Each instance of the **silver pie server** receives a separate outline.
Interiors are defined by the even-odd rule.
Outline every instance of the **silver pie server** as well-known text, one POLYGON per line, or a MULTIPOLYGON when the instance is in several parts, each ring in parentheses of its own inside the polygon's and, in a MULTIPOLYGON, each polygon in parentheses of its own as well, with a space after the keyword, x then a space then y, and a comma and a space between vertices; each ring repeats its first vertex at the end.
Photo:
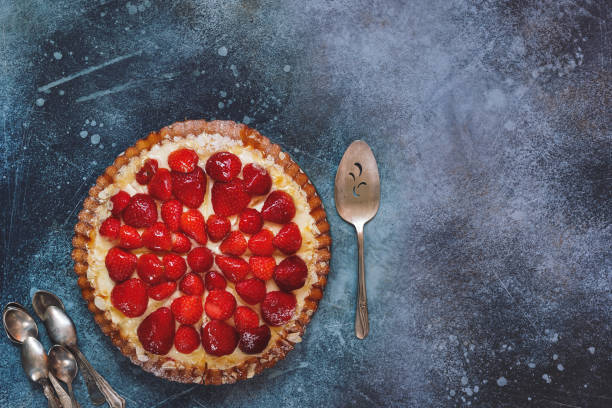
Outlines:
POLYGON ((379 208, 380 196, 380 181, 377 164, 373 154, 368 144, 360 140, 356 140, 348 147, 343 156, 337 171, 335 181, 335 202, 338 213, 343 219, 354 226, 357 234, 358 248, 358 294, 355 324, 355 333, 357 338, 363 339, 369 334, 369 322, 365 278, 364 245, 364 225, 375 216, 379 208))

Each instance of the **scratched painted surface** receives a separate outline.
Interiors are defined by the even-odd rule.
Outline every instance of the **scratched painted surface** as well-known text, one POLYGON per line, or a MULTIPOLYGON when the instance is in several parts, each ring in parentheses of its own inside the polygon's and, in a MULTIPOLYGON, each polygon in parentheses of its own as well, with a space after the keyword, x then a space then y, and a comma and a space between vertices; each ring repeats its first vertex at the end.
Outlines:
MULTIPOLYGON (((323 2, 210 2, 194 0, 163 1, 66 1, 22 0, 4 3, 0 9, 2 77, 0 81, 2 128, 0 183, 2 250, 1 303, 13 300, 28 303, 34 290, 48 288, 60 294, 77 326, 83 351, 132 406, 479 406, 489 407, 546 406, 595 407, 612 406, 611 288, 612 148, 610 128, 611 62, 610 6, 604 1, 513 1, 323 2), (282 363, 249 381, 222 387, 189 386, 163 381, 141 371, 114 349, 92 320, 77 290, 70 257, 72 227, 89 186, 115 156, 147 132, 184 118, 226 118, 248 123, 283 146, 311 176, 328 210, 334 241, 332 271, 325 297, 302 342, 282 363), (333 178, 344 149, 357 137, 368 141, 377 157, 382 179, 382 205, 376 218, 366 227, 366 258, 372 334, 364 341, 355 340, 353 329, 356 282, 356 250, 353 230, 338 217, 333 203, 333 178)), ((17 350, 5 340, 0 341, 0 407, 43 406, 43 395, 20 371, 17 350)), ((76 380, 76 394, 82 405, 89 406, 82 380, 76 380)), ((43 329, 43 344, 51 346, 43 329)))

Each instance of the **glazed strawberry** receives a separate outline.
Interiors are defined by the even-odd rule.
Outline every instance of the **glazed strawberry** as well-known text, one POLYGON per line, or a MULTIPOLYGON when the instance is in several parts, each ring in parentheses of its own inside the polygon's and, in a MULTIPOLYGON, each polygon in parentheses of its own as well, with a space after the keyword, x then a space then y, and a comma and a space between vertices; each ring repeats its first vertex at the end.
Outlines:
POLYGON ((171 309, 174 316, 178 322, 187 325, 196 323, 201 317, 203 312, 202 301, 201 297, 195 296, 182 296, 175 299, 174 300, 171 305, 171 309))
POLYGON ((240 159, 234 154, 225 151, 223 152, 219 152, 214 154, 207 160, 205 168, 206 172, 214 181, 227 182, 231 180, 239 174, 242 166, 240 159))
POLYGON ((251 163, 245 165, 242 172, 246 190, 250 195, 264 195, 269 192, 272 184, 271 178, 266 169, 257 164, 251 163))
POLYGON ((148 191, 151 196, 158 199, 163 201, 168 200, 172 197, 172 178, 169 170, 164 168, 160 168, 151 179, 148 185, 148 191))
POLYGON ((133 254, 117 247, 113 247, 107 253, 105 259, 105 265, 108 271, 110 278, 116 282, 120 282, 124 281, 130 277, 136 268, 138 258, 133 254))
POLYGON ((224 216, 228 216, 240 213, 250 203, 250 196, 245 190, 243 181, 237 177, 226 183, 215 182, 212 188, 211 195, 211 199, 214 211, 217 215, 224 216))
POLYGON ((163 203, 161 207, 161 217, 163 221, 166 225, 169 230, 173 232, 179 232, 181 215, 183 210, 183 205, 177 200, 170 200, 163 203))
POLYGON ((142 243, 148 248, 152 250, 159 251, 170 251, 173 245, 172 240, 172 234, 167 228, 165 224, 161 222, 156 222, 144 231, 142 235, 142 243))
POLYGON ((134 249, 142 247, 142 240, 140 235, 137 229, 131 226, 127 225, 122 225, 119 230, 119 246, 125 249, 134 249))
POLYGON ((187 256, 187 262, 193 271, 197 273, 203 273, 207 271, 212 267, 213 263, 213 255, 210 249, 203 247, 197 247, 192 249, 187 256))
POLYGON ((259 325, 259 318, 256 312, 250 308, 245 306, 238 306, 235 311, 234 316, 234 320, 235 326, 238 331, 242 331, 246 329, 258 327, 259 325))
POLYGON ((126 317, 137 317, 142 315, 146 310, 148 303, 147 288, 144 282, 136 278, 132 278, 116 285, 111 292, 111 301, 112 305, 123 313, 126 317))
POLYGON ((287 224, 295 216, 296 210, 292 197, 287 192, 277 190, 271 192, 266 199, 262 208, 261 212, 264 220, 280 224, 287 224))
POLYGON ((195 170, 189 173, 183 173, 175 171, 171 172, 172 178, 172 192, 177 199, 189 208, 197 208, 202 204, 206 190, 207 181, 205 173, 201 168, 196 166, 195 170))
POLYGON ((256 354, 262 352, 267 346, 271 337, 271 333, 269 327, 265 325, 258 326, 260 327, 246 329, 240 333, 240 337, 238 346, 241 351, 247 354, 256 354))
POLYGON ((295 255, 293 255, 280 262, 274 271, 274 279, 279 288, 285 291, 291 291, 302 287, 306 281, 307 273, 307 266, 301 258, 295 255))
POLYGON ((296 252, 300 249, 302 242, 302 238, 299 227, 295 223, 291 222, 286 224, 282 227, 274 238, 273 245, 287 255, 290 255, 296 252))
POLYGON ((223 239, 230 231, 231 225, 229 220, 225 217, 220 216, 213 214, 208 217, 206 224, 206 229, 209 237, 212 242, 217 242, 223 239))
POLYGON ((180 223, 180 229, 186 234, 195 240, 200 244, 205 245, 207 241, 207 237, 205 229, 205 223, 204 218, 200 212, 196 209, 191 209, 187 211, 182 213, 180 223))
POLYGON ((274 251, 274 247, 273 242, 274 236, 272 232, 266 229, 263 229, 257 233, 250 238, 248 242, 248 247, 254 255, 266 256, 270 256, 274 251))
POLYGON ((206 298, 204 309, 207 315, 212 319, 225 320, 229 318, 233 315, 236 305, 236 300, 232 294, 224 290, 211 290, 206 298))
POLYGON ((137 330, 137 334, 142 347, 147 351, 154 354, 163 355, 167 354, 172 347, 174 341, 175 327, 175 321, 170 309, 166 307, 162 307, 149 314, 140 324, 137 330))
POLYGON ((232 231, 227 238, 223 241, 219 247, 220 251, 225 254, 229 255, 233 255, 240 256, 246 251, 247 247, 247 242, 244 237, 242 233, 238 231, 232 231))
POLYGON ((206 352, 212 355, 219 356, 231 354, 234 350, 238 342, 238 333, 233 327, 220 320, 213 320, 202 327, 201 332, 202 344, 206 352))
POLYGON ((146 284, 151 285, 156 285, 164 281, 164 266, 161 260, 154 254, 142 254, 138 259, 137 266, 137 271, 138 275, 146 284))
POLYGON ((251 304, 256 304, 264 300, 266 292, 266 287, 263 281, 256 278, 251 278, 238 282, 235 287, 236 291, 245 302, 251 304))
POLYGON ((247 234, 254 234, 261 230, 263 223, 263 219, 261 215, 257 210, 250 208, 246 208, 240 215, 239 226, 239 230, 247 234))
POLYGON ((123 219, 125 223, 136 228, 149 227, 157 220, 157 207, 153 198, 146 194, 136 194, 130 199, 129 203, 122 212, 123 219))
POLYGON ((136 173, 135 177, 138 183, 142 185, 147 185, 151 179, 156 173, 158 168, 158 164, 157 160, 153 159, 146 159, 143 165, 140 170, 136 173))
POLYGON ((226 288, 226 281, 222 274, 218 272, 214 271, 209 271, 205 276, 204 280, 206 289, 209 291, 216 290, 214 289, 222 290, 226 288))
POLYGON ((172 295, 175 291, 177 287, 176 282, 171 281, 167 282, 164 282, 148 288, 147 291, 149 297, 155 300, 162 300, 167 298, 172 295))
POLYGON ((173 151, 168 157, 168 164, 170 168, 174 171, 182 173, 189 173, 194 171, 199 159, 198 155, 195 151, 190 149, 183 148, 173 151))
POLYGON ((124 209, 126 208, 130 201, 131 197, 126 191, 120 190, 117 194, 113 195, 110 199, 113 205, 111 212, 113 216, 119 216, 124 209))
POLYGON ((294 313, 296 305, 296 297, 292 294, 279 291, 275 291, 271 292, 268 292, 261 306, 261 311, 263 319, 271 326, 279 326, 284 324, 290 320, 294 313))
POLYGON ((185 274, 187 267, 185 259, 178 255, 172 253, 168 253, 162 257, 162 262, 164 266, 164 274, 165 278, 171 281, 175 281, 181 278, 185 274))
POLYGON ((233 256, 215 255, 215 261, 227 279, 234 283, 238 282, 246 277, 250 271, 249 265, 243 258, 233 256))
POLYGON ((184 354, 189 354, 193 352, 199 346, 200 342, 200 335, 194 327, 186 325, 181 325, 177 330, 175 334, 174 341, 174 345, 177 351, 184 354))
POLYGON ((109 217, 102 223, 99 229, 100 235, 104 236, 111 240, 117 239, 119 235, 119 231, 121 223, 120 220, 114 217, 109 217))
POLYGON ((274 258, 270 256, 251 256, 249 260, 249 264, 254 276, 264 281, 271 279, 273 276, 274 270, 276 266, 276 262, 274 258))
POLYGON ((182 292, 188 295, 198 296, 202 296, 204 293, 204 283, 202 279, 198 274, 192 273, 187 273, 183 278, 180 283, 179 287, 182 292))
POLYGON ((172 236, 172 251, 179 253, 188 253, 191 248, 191 242, 187 236, 182 233, 173 233, 172 236))

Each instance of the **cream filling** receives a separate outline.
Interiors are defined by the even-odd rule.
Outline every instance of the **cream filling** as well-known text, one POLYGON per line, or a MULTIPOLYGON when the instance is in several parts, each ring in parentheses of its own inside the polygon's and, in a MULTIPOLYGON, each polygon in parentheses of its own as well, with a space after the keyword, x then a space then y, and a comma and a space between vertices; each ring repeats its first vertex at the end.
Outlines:
MULTIPOLYGON (((293 197, 296 209, 296 214, 293 220, 299 227, 302 235, 302 245, 297 254, 304 260, 308 267, 308 275, 304 286, 293 292, 297 299, 296 311, 291 321, 295 320, 303 308, 312 283, 318 280, 315 270, 316 260, 314 256, 316 245, 315 235, 318 231, 314 220, 310 215, 306 195, 293 179, 285 174, 282 168, 270 157, 264 157, 260 151, 233 139, 216 134, 202 134, 195 136, 167 138, 160 143, 134 157, 117 173, 114 183, 99 193, 99 197, 102 203, 97 209, 92 237, 89 246, 87 278, 94 289, 94 302, 120 330, 122 335, 130 340, 136 347, 138 359, 146 362, 149 358, 149 353, 142 348, 137 335, 137 329, 141 321, 153 311, 164 306, 170 307, 173 300, 182 295, 178 289, 171 297, 161 301, 150 299, 145 314, 136 318, 128 318, 111 305, 110 294, 115 284, 109 277, 105 264, 106 253, 113 245, 110 241, 98 234, 99 224, 109 216, 112 205, 109 199, 121 189, 132 195, 138 193, 146 193, 148 188, 137 183, 134 176, 146 158, 156 159, 160 167, 168 168, 167 159, 169 154, 178 148, 185 147, 193 149, 198 153, 200 160, 199 165, 203 168, 207 159, 216 151, 229 151, 239 156, 243 164, 256 163, 267 169, 273 181, 272 190, 284 190, 293 197)), ((237 348, 232 354, 219 357, 208 355, 201 344, 196 350, 189 354, 180 353, 173 346, 167 356, 171 359, 164 364, 164 368, 172 369, 183 364, 196 366, 222 369, 232 367, 253 356, 245 354, 237 348)), ((206 218, 213 213, 211 198, 212 179, 208 178, 207 189, 204 201, 199 209, 206 218)), ((260 324, 264 324, 259 305, 247 305, 236 292, 233 284, 228 281, 227 290, 235 296, 238 305, 245 305, 256 311, 260 317, 260 324)), ((272 336, 267 348, 259 356, 267 351, 279 337, 283 327, 270 327, 272 336)), ((251 200, 249 207, 261 210, 266 196, 260 196, 251 200)), ((276 234, 281 226, 273 223, 265 222, 264 227, 276 234)), ((209 241, 206 246, 218 255, 220 243, 213 243, 209 241)), ((198 329, 210 320, 204 312, 201 320, 194 325, 198 329)), ((268 291, 279 290, 274 281, 270 279, 266 284, 268 291)), ((238 216, 231 216, 230 220, 232 225, 232 230, 238 229, 238 216)), ((273 255, 278 263, 286 257, 277 250, 273 255)), ((243 256, 246 260, 251 255, 248 249, 243 256)), ((212 269, 219 270, 215 264, 212 269)))

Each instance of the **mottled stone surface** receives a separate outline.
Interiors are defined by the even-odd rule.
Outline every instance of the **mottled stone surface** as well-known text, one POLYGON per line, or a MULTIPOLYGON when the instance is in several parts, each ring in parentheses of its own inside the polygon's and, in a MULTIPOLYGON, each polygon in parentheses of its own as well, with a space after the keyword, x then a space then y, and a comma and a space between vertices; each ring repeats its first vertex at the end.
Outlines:
MULTIPOLYGON (((132 406, 269 406, 320 407, 367 406, 600 407, 612 405, 611 289, 612 137, 610 130, 611 64, 610 5, 605 0, 559 1, 337 1, 293 2, 176 0, 88 1, 9 0, 0 6, 2 128, 0 182, 2 254, 1 303, 13 300, 28 303, 34 290, 45 288, 60 294, 77 326, 83 351, 132 406), (222 387, 189 386, 163 381, 141 371, 115 350, 90 317, 76 287, 70 256, 72 228, 89 186, 117 154, 148 132, 184 118, 225 118, 249 123, 286 149, 312 178, 328 210, 334 241, 332 271, 325 297, 301 344, 282 363, 249 381, 222 387), (359 137, 369 142, 379 162, 382 181, 382 205, 376 218, 366 227, 366 259, 372 331, 364 342, 353 336, 356 283, 356 252, 354 232, 335 213, 333 197, 334 171, 347 145, 359 137)), ((45 404, 41 391, 20 372, 18 350, 5 339, 0 342, 0 407, 31 407, 45 404)), ((89 406, 81 378, 75 389, 82 406, 89 406)), ((41 328, 44 346, 51 344, 41 328)))

